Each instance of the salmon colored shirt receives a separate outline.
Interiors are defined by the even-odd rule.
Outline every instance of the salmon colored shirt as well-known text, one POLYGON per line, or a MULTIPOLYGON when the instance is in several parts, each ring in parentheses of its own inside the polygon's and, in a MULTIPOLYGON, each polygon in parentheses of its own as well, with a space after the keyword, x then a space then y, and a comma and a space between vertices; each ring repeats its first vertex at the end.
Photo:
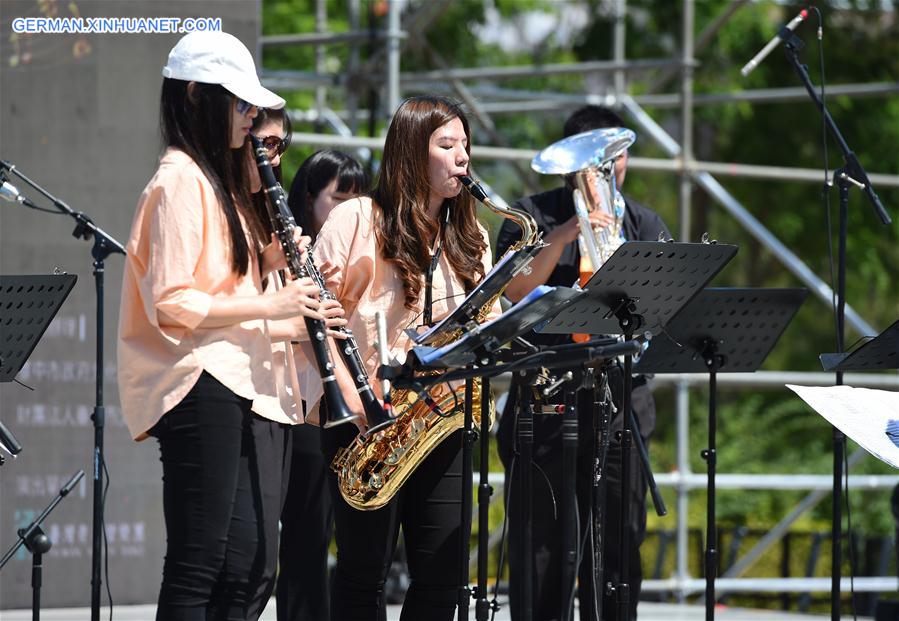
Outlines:
MULTIPOLYGON (((373 209, 371 198, 363 197, 343 202, 332 210, 317 237, 313 251, 314 257, 328 289, 344 307, 348 324, 357 342, 361 358, 369 374, 374 391, 380 396, 379 382, 373 379, 378 365, 376 311, 385 312, 390 355, 401 361, 405 360, 405 354, 414 344, 404 329, 418 327, 422 324, 423 294, 413 310, 406 308, 402 281, 393 263, 383 260, 378 252, 372 219, 373 209)), ((435 323, 444 318, 464 300, 467 293, 443 253, 432 278, 432 319, 435 323)), ((321 381, 314 368, 304 361, 297 361, 301 379, 300 388, 309 408, 308 422, 317 422, 317 405, 322 395, 321 381)), ((493 266, 487 230, 477 224, 487 247, 481 259, 486 274, 493 266)), ((492 314, 500 313, 498 302, 492 314)))
POLYGON ((285 387, 284 344, 271 342, 267 323, 263 318, 217 328, 199 328, 215 297, 263 295, 256 253, 251 251, 247 274, 239 277, 231 268, 230 236, 225 217, 212 186, 195 162, 184 152, 170 147, 160 160, 159 168, 141 195, 127 246, 119 322, 118 359, 118 384, 123 417, 133 438, 141 441, 162 416, 182 401, 204 370, 236 394, 251 401, 253 413, 282 424, 299 422, 293 396, 285 387))

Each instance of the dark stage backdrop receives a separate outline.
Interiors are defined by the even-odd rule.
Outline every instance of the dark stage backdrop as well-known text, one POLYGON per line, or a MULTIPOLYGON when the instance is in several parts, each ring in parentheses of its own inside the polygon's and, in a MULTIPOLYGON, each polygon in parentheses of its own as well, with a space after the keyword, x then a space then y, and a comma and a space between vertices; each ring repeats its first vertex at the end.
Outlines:
MULTIPOLYGON (((140 192, 154 171, 160 151, 158 100, 167 53, 182 34, 14 34, 12 24, 16 17, 221 17, 222 29, 237 36, 254 52, 258 43, 260 6, 258 0, 224 1, 195 0, 113 1, 1 0, 0 15, 0 155, 76 210, 81 210, 124 245, 140 192)), ((72 238, 73 221, 67 217, 40 213, 2 202, 0 206, 0 274, 50 274, 55 267, 78 275, 78 283, 19 376, 34 392, 13 383, 0 385, 0 420, 15 433, 25 449, 0 470, 0 554, 15 542, 16 530, 26 524, 54 497, 63 483, 80 467, 87 474, 75 491, 58 506, 45 525, 54 547, 44 558, 43 603, 48 606, 89 606, 90 598, 93 427, 96 307, 90 242, 72 238)), ((115 604, 156 602, 164 550, 164 532, 161 503, 161 469, 156 441, 133 443, 121 419, 116 383, 116 336, 124 257, 113 254, 106 262, 105 396, 107 405, 106 454, 110 484, 106 503, 109 573, 103 592, 108 584, 115 604)), ((0 609, 30 607, 30 557, 23 547, 0 574, 0 609)), ((40 204, 37 193, 13 178, 18 189, 40 204)))

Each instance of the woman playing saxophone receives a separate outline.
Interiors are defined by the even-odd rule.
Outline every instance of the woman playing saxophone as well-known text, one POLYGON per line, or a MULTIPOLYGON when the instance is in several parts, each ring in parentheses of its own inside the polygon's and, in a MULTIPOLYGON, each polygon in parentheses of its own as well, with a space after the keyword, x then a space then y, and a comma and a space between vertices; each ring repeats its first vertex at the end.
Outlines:
MULTIPOLYGON (((398 108, 388 130, 379 177, 370 198, 355 198, 334 208, 319 233, 314 255, 328 288, 344 306, 349 327, 356 336, 361 357, 373 377, 377 364, 375 312, 383 311, 387 317, 390 354, 401 359, 413 344, 405 330, 440 320, 454 309, 490 268, 491 260, 486 230, 476 222, 474 202, 457 177, 468 172, 470 141, 469 123, 457 103, 442 97, 425 96, 408 99, 398 108)), ((461 434, 457 430, 428 454, 394 497, 384 507, 371 511, 354 510, 338 493, 335 473, 329 479, 334 504, 338 564, 331 595, 332 620, 376 620, 384 616, 383 588, 401 525, 404 534, 411 580, 401 619, 452 620, 456 601, 461 527, 458 520, 463 489, 470 487, 470 481, 462 481, 461 434)), ((323 443, 324 458, 330 463, 337 451, 356 441, 353 425, 324 430, 323 443)), ((348 405, 361 414, 362 405, 348 372, 340 365, 336 375, 348 405)), ((304 392, 310 404, 314 404, 319 393, 304 392)))

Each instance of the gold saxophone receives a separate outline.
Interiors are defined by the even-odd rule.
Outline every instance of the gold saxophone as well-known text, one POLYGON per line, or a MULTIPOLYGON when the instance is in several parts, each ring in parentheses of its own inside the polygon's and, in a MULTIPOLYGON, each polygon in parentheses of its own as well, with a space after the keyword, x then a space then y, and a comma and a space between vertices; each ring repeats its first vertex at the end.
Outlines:
MULTIPOLYGON (((360 510, 375 510, 387 504, 423 460, 444 440, 464 425, 464 385, 453 389, 442 384, 421 395, 410 389, 391 390, 391 399, 396 419, 395 425, 373 434, 359 434, 349 447, 338 450, 330 467, 337 473, 339 491, 349 505, 360 510)), ((509 253, 528 245, 541 244, 536 223, 530 215, 520 210, 497 206, 471 177, 463 176, 461 180, 470 193, 489 208, 504 217, 512 220, 522 228, 522 239, 510 248, 509 253)), ((481 382, 475 379, 472 392, 472 409, 475 428, 481 423, 481 382)), ((477 323, 483 322, 503 291, 500 291, 481 307, 477 315, 477 323)), ((438 348, 461 337, 462 330, 458 330, 429 344, 438 348)), ((489 416, 492 421, 495 413, 491 400, 489 416)))

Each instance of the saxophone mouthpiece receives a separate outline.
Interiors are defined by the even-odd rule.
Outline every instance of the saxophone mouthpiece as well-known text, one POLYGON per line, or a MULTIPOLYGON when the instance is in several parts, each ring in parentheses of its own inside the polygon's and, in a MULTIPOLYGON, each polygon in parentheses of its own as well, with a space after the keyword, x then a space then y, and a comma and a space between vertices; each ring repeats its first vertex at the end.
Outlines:
POLYGON ((481 186, 471 177, 467 175, 459 175, 459 178, 465 187, 474 198, 481 202, 488 200, 488 196, 481 186))

